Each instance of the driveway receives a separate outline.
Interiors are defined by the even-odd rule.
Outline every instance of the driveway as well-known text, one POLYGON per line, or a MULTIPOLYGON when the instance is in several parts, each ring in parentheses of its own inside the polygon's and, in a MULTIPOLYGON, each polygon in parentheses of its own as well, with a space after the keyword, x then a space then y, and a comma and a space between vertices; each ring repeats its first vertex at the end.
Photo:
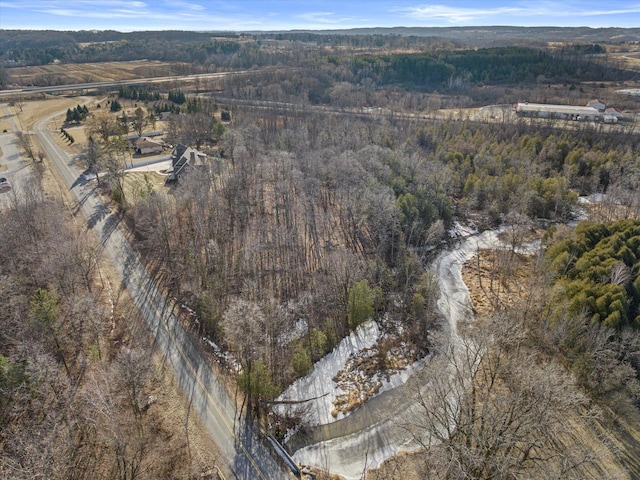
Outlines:
POLYGON ((0 133, 0 148, 2 152, 0 159, 0 166, 6 167, 8 170, 0 170, 0 177, 6 177, 13 188, 0 190, 0 210, 8 208, 15 199, 20 197, 29 186, 33 184, 33 179, 29 165, 23 158, 18 147, 16 133, 18 129, 13 119, 12 113, 6 104, 1 104, 2 113, 7 119, 11 127, 11 132, 4 133, 0 133))

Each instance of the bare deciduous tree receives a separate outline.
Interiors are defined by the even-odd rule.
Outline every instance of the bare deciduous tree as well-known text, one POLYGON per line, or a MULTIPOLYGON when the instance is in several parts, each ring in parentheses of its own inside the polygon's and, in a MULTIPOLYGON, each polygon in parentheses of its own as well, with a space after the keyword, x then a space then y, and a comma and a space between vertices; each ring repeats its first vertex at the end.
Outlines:
POLYGON ((88 133, 88 136, 94 136, 101 139, 104 144, 108 141, 110 136, 117 134, 118 130, 118 124, 114 116, 106 112, 98 114, 94 114, 88 118, 86 125, 88 133))
POLYGON ((132 125, 135 131, 138 136, 142 136, 142 132, 148 123, 148 118, 145 114, 141 107, 138 107, 135 111, 132 121, 132 125))
POLYGON ((560 365, 544 359, 522 346, 526 333, 520 324, 505 316, 497 316, 465 327, 460 341, 444 346, 433 368, 434 373, 428 386, 418 395, 420 408, 406 415, 404 426, 411 431, 416 441, 426 449, 426 457, 434 470, 434 478, 512 479, 520 476, 547 478, 583 478, 582 466, 586 466, 593 460, 574 432, 569 417, 577 418, 587 412, 587 399, 575 386, 571 377, 560 365))
POLYGON ((81 154, 80 159, 83 164, 89 173, 95 174, 97 183, 100 183, 99 171, 103 166, 103 162, 105 155, 105 151, 104 147, 90 136, 87 142, 87 146, 81 154))
POLYGON ((16 132, 17 140, 18 145, 22 148, 30 160, 34 161, 36 157, 36 152, 35 150, 29 134, 26 134, 22 132, 16 132))

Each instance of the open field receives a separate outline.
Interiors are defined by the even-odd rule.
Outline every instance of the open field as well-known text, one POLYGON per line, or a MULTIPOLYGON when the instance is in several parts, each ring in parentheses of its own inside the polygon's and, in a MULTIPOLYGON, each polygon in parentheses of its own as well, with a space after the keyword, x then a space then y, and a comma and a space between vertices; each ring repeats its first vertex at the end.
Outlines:
POLYGON ((48 85, 82 83, 89 82, 126 80, 145 77, 165 76, 173 73, 170 63, 143 60, 141 61, 93 63, 79 64, 53 64, 38 66, 8 68, 6 70, 10 84, 25 86, 32 85, 48 85))
POLYGON ((125 195, 128 201, 134 204, 138 202, 142 198, 155 190, 169 190, 165 185, 166 176, 155 172, 128 172, 125 177, 124 184, 125 195))
POLYGON ((531 257, 519 255, 510 251, 496 250, 482 250, 464 265, 463 272, 463 279, 470 291, 474 311, 478 316, 491 315, 494 311, 513 305, 520 300, 524 299, 530 291, 529 281, 532 277, 533 261, 531 257))
MULTIPOLYGON (((46 117, 60 111, 64 111, 88 100, 90 98, 79 97, 48 96, 41 100, 27 101, 23 102, 22 110, 16 105, 9 107, 13 113, 13 118, 17 125, 17 127, 23 131, 27 131, 32 129, 33 125, 38 119, 46 117)), ((62 124, 64 117, 63 115, 55 124, 53 128, 59 128, 62 124)))

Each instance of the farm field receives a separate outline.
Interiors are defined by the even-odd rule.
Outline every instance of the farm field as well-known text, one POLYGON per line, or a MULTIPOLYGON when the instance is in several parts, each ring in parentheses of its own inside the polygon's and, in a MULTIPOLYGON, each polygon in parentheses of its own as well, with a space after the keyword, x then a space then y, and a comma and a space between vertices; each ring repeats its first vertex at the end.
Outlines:
POLYGON ((99 63, 65 64, 61 63, 37 66, 7 68, 7 74, 10 84, 25 86, 32 85, 46 85, 67 84, 125 80, 148 77, 164 76, 173 74, 172 64, 164 62, 142 60, 142 61, 109 62, 99 63))

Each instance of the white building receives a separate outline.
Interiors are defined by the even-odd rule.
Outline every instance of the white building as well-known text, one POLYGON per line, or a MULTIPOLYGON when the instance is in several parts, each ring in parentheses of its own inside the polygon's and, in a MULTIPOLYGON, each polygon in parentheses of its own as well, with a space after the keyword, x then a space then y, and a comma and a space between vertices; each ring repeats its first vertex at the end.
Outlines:
POLYGON ((541 118, 550 118, 581 121, 598 121, 602 119, 602 115, 596 108, 564 105, 540 104, 524 102, 515 104, 515 112, 523 116, 541 118))
POLYGON ((622 118, 622 114, 613 108, 607 108, 604 113, 604 115, 603 119, 605 123, 616 123, 622 118))

